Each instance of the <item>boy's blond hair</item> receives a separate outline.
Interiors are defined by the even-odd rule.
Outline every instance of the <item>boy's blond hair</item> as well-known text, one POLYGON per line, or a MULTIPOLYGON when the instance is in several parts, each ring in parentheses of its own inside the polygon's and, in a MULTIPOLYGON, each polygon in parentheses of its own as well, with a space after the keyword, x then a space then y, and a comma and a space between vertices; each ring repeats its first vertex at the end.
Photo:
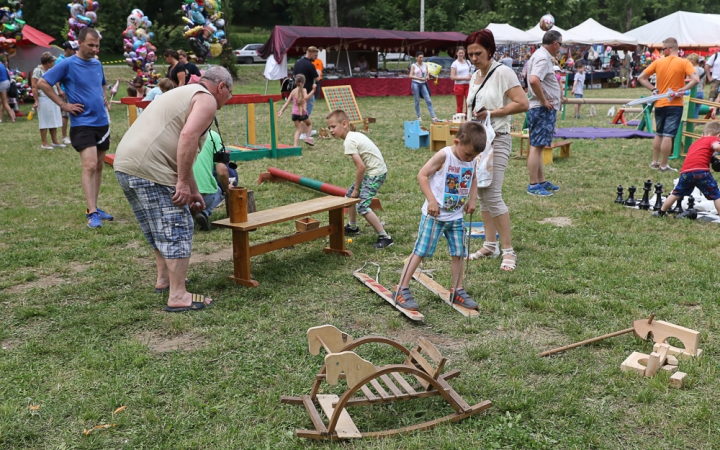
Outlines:
POLYGON ((482 153, 486 147, 487 135, 484 127, 480 122, 468 121, 470 122, 465 122, 460 126, 456 137, 461 145, 470 145, 476 153, 482 153))
POLYGON ((687 56, 686 59, 693 64, 696 65, 698 64, 699 59, 698 55, 694 53, 687 56))
POLYGON ((334 119, 338 122, 346 121, 349 122, 349 118, 347 114, 342 110, 337 109, 331 112, 326 116, 326 120, 334 119))
POLYGON ((716 136, 716 135, 720 134, 720 122, 709 122, 704 126, 703 135, 708 136, 716 136))

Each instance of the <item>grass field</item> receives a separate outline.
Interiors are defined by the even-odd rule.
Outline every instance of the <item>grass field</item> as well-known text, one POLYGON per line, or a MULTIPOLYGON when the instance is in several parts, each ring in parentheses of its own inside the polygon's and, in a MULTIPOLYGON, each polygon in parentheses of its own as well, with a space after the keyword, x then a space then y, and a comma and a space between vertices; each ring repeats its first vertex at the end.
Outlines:
MULTIPOLYGON (((353 278, 352 272, 369 260, 381 264, 380 281, 389 288, 397 282, 403 260, 412 252, 423 198, 416 180, 417 171, 431 155, 427 149, 409 150, 403 145, 403 121, 414 118, 412 97, 358 98, 362 114, 377 117, 371 135, 385 155, 390 175, 379 196, 385 209, 379 214, 397 245, 378 252, 370 246, 376 239, 366 222, 349 248, 355 253, 350 259, 322 254, 323 239, 253 258, 253 274, 261 286, 255 289, 234 286, 225 279, 232 271, 231 235, 225 230, 196 233, 189 275, 191 291, 213 296, 216 305, 199 313, 171 315, 162 311, 167 295, 152 294, 155 277, 152 254, 108 165, 104 173, 99 206, 115 215, 115 221, 93 231, 85 226, 79 159, 72 149, 41 151, 36 120, 0 124, 0 183, 2 190, 0 228, 0 449, 55 448, 272 449, 282 448, 429 449, 522 448, 573 449, 720 448, 717 278, 715 265, 720 255, 719 229, 713 224, 651 218, 650 214, 613 205, 617 184, 641 186, 648 177, 670 189, 674 176, 650 170, 651 140, 575 140, 571 156, 545 168, 548 178, 562 187, 554 197, 541 199, 526 195, 527 174, 523 160, 510 159, 503 195, 510 208, 519 267, 512 273, 501 272, 499 259, 471 263, 466 288, 480 304, 479 319, 465 319, 418 284, 411 285, 427 322, 413 324, 353 278), (450 382, 471 405, 489 398, 495 405, 488 412, 459 423, 379 441, 309 443, 293 436, 294 429, 313 427, 303 408, 279 403, 280 396, 308 394, 323 358, 308 355, 306 329, 328 322, 356 338, 372 334, 393 337, 410 346, 420 335, 430 339, 451 361, 447 369, 460 369, 463 376, 450 382), (701 331, 702 358, 679 363, 689 377, 685 389, 670 389, 667 372, 650 379, 620 372, 620 364, 633 350, 649 354, 653 345, 628 334, 547 358, 534 356, 537 352, 626 328, 652 313, 663 320, 701 331), (569 218, 569 226, 556 226, 545 219, 569 218), (84 430, 103 424, 116 425, 85 434, 84 430)), ((258 210, 318 197, 318 193, 290 184, 255 184, 259 173, 271 165, 345 187, 351 183, 355 172, 339 141, 321 141, 299 158, 245 162, 239 168, 240 184, 254 189, 258 210)), ((361 430, 373 431, 413 424, 449 414, 452 410, 436 398, 349 410, 361 430)), ((263 92, 262 66, 243 67, 235 93, 263 92)), ((435 256, 424 264, 443 285, 450 282, 448 250, 442 242, 435 256)), ((116 104, 111 111, 113 152, 127 128, 125 110, 116 104)), ((398 362, 398 354, 372 347, 359 355, 378 365, 398 362)), ((598 117, 564 121, 559 126, 608 126, 607 107, 599 106, 598 117)), ((254 243, 292 233, 295 225, 287 223, 256 231, 254 243)), ((587 97, 639 97, 645 90, 587 91, 587 97)), ((438 96, 433 99, 439 116, 449 118, 454 111, 454 97, 438 96)), ((240 108, 223 112, 223 133, 243 133, 231 117, 244 114, 240 108)), ((281 142, 292 142, 292 122, 285 116, 280 121, 281 142)), ((108 79, 132 77, 129 69, 108 68, 108 79)), ((316 104, 317 127, 327 107, 321 100, 316 104)), ((325 384, 324 393, 343 391, 325 384)))

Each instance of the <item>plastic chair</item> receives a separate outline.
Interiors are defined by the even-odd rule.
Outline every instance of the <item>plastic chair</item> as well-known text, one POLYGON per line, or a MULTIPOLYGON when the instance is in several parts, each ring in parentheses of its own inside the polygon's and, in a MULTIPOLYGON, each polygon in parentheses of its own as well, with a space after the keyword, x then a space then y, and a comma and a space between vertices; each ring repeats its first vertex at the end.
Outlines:
POLYGON ((404 126, 405 142, 405 146, 412 149, 417 149, 421 147, 430 147, 430 135, 429 131, 422 130, 420 127, 420 122, 416 120, 414 121, 405 121, 404 126))

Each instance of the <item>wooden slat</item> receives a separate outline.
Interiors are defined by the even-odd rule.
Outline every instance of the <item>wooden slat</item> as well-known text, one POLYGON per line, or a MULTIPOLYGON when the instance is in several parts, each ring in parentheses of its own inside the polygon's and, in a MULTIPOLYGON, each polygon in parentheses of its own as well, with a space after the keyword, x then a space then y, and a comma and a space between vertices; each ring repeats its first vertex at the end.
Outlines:
POLYGON ((392 397, 387 393, 377 381, 377 380, 374 379, 370 381, 370 383, 378 394, 379 394, 382 399, 388 399, 392 397))
POLYGON ((695 119, 689 118, 684 121, 688 123, 693 123, 704 124, 712 122, 716 122, 716 120, 710 119, 695 119))
POLYGON ((440 364, 440 363, 444 358, 433 344, 423 337, 419 337, 417 342, 420 347, 425 351, 436 364, 440 364))
POLYGON ((410 352, 410 356, 418 363, 419 363, 422 368, 426 373, 432 377, 434 377, 435 373, 435 367, 434 369, 416 349, 412 349, 410 352))
POLYGON ((720 108, 720 103, 713 102, 708 100, 694 98, 690 98, 689 101, 691 103, 705 105, 712 107, 715 107, 720 108))
POLYGON ((312 230, 301 232, 288 236, 258 244, 250 246, 250 257, 255 256, 291 246, 317 239, 330 235, 336 231, 336 226, 332 225, 329 225, 312 230))
POLYGON ((684 137, 688 137, 696 139, 698 139, 702 138, 702 135, 694 133, 688 132, 682 132, 682 136, 684 137))
POLYGON ((250 231, 264 226, 287 221, 344 207, 349 207, 361 201, 355 198, 350 198, 330 196, 327 196, 305 201, 248 214, 248 221, 240 223, 231 223, 229 218, 213 222, 213 225, 224 228, 236 229, 246 231, 250 231))
POLYGON ((361 386, 361 390, 367 399, 368 400, 372 402, 373 401, 377 401, 378 397, 374 395, 370 389, 365 385, 361 386))
POLYGON ((313 423, 317 431, 323 433, 327 432, 327 430, 322 419, 317 410, 310 396, 308 395, 303 395, 302 398, 303 404, 308 412, 311 420, 313 423))
POLYGON ((396 372, 393 372, 392 375, 395 379, 400 385, 410 396, 414 396, 418 394, 417 393, 402 376, 402 375, 396 372))
MULTIPOLYGON (((349 415, 347 411, 344 408, 340 413, 335 430, 339 438, 361 438, 362 436, 349 415)), ((317 398, 326 416, 331 420, 335 411, 332 405, 338 402, 339 398, 337 395, 318 395, 317 398)))
POLYGON ((550 147, 554 149, 555 148, 561 147, 567 145, 572 144, 572 141, 563 141, 559 142, 556 142, 551 144, 550 147))
POLYGON ((453 400, 457 405, 463 412, 467 412, 471 408, 460 395, 456 393, 444 379, 438 377, 437 381, 445 391, 453 400))
POLYGON ((393 393, 396 397, 401 398, 399 397, 404 397, 405 395, 390 379, 387 375, 381 375, 380 379, 385 383, 385 384, 393 393))

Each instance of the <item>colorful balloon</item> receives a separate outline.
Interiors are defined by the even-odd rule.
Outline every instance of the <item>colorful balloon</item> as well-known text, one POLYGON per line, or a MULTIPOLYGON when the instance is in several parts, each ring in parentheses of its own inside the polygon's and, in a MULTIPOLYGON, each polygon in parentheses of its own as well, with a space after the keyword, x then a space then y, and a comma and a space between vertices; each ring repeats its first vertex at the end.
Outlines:
POLYGON ((550 14, 546 14, 540 19, 539 26, 543 31, 548 31, 553 28, 554 24, 555 26, 555 21, 554 17, 550 14))
POLYGON ((182 20, 185 24, 184 35, 188 40, 189 45, 199 62, 203 62, 210 57, 217 57, 222 51, 222 47, 227 44, 227 37, 225 29, 226 22, 223 18, 222 7, 222 0, 184 0, 184 4, 180 5, 183 12, 182 20))
POLYGON ((154 72, 153 63, 156 61, 155 48, 150 42, 154 34, 148 30, 153 24, 140 9, 133 9, 127 18, 127 27, 122 33, 126 62, 131 69, 136 72, 136 76, 140 76, 147 81, 155 82, 160 76, 154 72))

